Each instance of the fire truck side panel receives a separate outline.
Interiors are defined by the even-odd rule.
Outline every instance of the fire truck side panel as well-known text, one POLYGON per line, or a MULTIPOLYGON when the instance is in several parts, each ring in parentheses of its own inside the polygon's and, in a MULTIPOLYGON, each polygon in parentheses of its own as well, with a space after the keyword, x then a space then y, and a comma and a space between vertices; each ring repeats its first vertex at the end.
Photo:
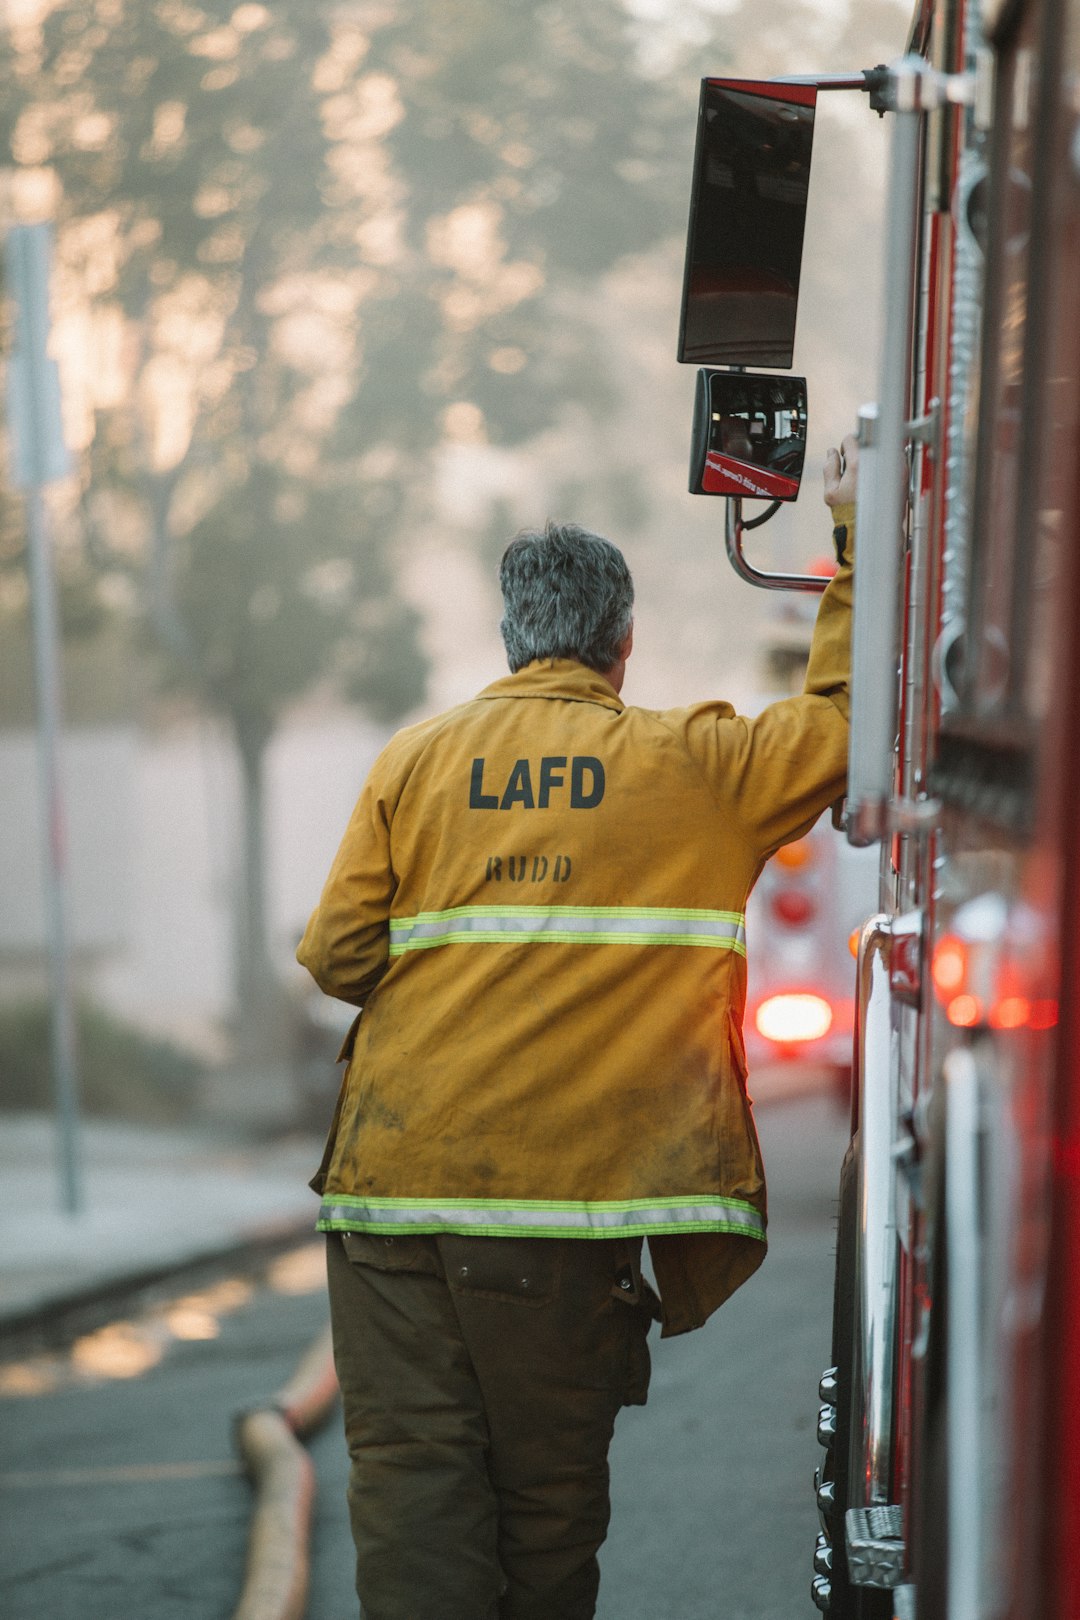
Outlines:
MULTIPOLYGON (((879 900, 888 969, 894 1108, 892 1165, 862 1163, 861 1176, 893 1177, 898 1272, 892 1322, 896 1379, 889 1437, 889 1529, 850 1522, 855 1495, 826 1515, 833 1541, 845 1530, 854 1589, 816 1582, 815 1601, 848 1620, 893 1587, 892 1612, 925 1620, 1074 1620, 1080 1613, 1080 955, 1076 921, 1080 905, 1080 347, 1080 0, 1020 0, 983 6, 995 33, 984 41, 975 9, 945 0, 918 6, 911 43, 958 92, 925 114, 910 386, 913 413, 894 802, 879 900), (924 948, 912 967, 911 929, 924 948)), ((857 1313, 837 1356, 856 1371, 868 1350, 857 1313)), ((850 1397, 858 1382, 848 1371, 838 1380, 850 1397)), ((855 1408, 836 1427, 862 1421, 855 1408)), ((859 1244, 843 1251, 859 1267, 859 1244)))

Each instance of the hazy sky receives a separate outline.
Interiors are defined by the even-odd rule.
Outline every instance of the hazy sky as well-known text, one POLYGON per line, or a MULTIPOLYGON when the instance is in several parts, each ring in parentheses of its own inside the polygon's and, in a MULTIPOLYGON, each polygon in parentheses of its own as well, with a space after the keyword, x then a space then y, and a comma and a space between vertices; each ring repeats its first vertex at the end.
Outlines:
MULTIPOLYGON (((709 19, 737 10, 738 0, 623 0, 629 13, 656 27, 656 35, 650 35, 645 44, 645 57, 659 69, 664 69, 669 58, 681 43, 705 38, 709 19)), ((847 18, 853 0, 809 0, 821 17, 838 23, 847 18)), ((757 10, 765 26, 781 18, 788 7, 787 0, 760 0, 757 10)))

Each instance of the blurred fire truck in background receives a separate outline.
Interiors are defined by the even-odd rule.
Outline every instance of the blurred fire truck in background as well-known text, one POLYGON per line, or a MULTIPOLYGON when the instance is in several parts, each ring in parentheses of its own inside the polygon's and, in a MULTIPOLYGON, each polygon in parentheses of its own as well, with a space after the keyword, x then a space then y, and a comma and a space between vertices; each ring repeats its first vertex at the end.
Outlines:
MULTIPOLYGON (((852 1065, 854 1008, 852 947, 867 916, 876 909, 879 857, 877 849, 854 847, 840 837, 826 815, 800 840, 782 847, 766 864, 747 906, 748 986, 744 1033, 751 1083, 766 1093, 776 1066, 799 1072, 799 1086, 831 1088, 840 1107, 849 1106, 852 1065)), ((817 600, 785 593, 765 632, 763 704, 801 690, 817 600)), ((814 560, 810 572, 826 578, 836 570, 832 560, 814 560)))
POLYGON ((747 911, 748 963, 748 1002, 744 1028, 750 1074, 774 1064, 797 1065, 825 1071, 841 1106, 848 1106, 852 1071, 854 1008, 852 958, 848 945, 866 916, 877 886, 877 860, 843 845, 826 817, 799 841, 785 846, 768 862, 750 898, 747 911))

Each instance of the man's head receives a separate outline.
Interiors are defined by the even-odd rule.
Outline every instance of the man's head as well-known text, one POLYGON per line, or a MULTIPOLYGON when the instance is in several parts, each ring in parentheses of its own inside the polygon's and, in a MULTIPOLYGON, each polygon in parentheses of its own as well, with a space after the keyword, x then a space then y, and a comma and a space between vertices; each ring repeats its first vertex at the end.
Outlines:
POLYGON ((501 629, 511 670, 516 671, 535 659, 564 658, 576 660, 610 678, 617 671, 621 685, 621 667, 630 650, 634 593, 632 579, 621 552, 608 541, 573 524, 557 525, 549 521, 544 531, 522 530, 511 540, 503 556, 499 574, 505 608, 501 629))

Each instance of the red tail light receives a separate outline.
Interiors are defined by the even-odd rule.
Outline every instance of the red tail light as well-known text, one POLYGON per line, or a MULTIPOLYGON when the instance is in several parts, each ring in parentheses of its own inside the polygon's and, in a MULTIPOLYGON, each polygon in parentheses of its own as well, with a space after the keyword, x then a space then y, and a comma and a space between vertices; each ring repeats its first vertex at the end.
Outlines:
POLYGON ((1057 1003, 1048 999, 1033 999, 1025 993, 1023 980, 1009 957, 987 942, 967 942, 952 934, 944 934, 933 948, 931 975, 935 992, 950 1023, 958 1027, 971 1028, 986 1024, 997 1030, 1029 1029, 1044 1030, 1056 1025, 1058 1014, 1057 1003))
POLYGON ((931 974, 935 989, 940 1000, 947 1004, 949 998, 966 987, 969 974, 968 951, 966 944, 955 936, 947 934, 940 938, 934 948, 932 959, 931 974))
POLYGON ((980 999, 964 992, 954 997, 946 1003, 946 1016, 954 1026, 964 1028, 974 1028, 984 1021, 984 1007, 980 999))

